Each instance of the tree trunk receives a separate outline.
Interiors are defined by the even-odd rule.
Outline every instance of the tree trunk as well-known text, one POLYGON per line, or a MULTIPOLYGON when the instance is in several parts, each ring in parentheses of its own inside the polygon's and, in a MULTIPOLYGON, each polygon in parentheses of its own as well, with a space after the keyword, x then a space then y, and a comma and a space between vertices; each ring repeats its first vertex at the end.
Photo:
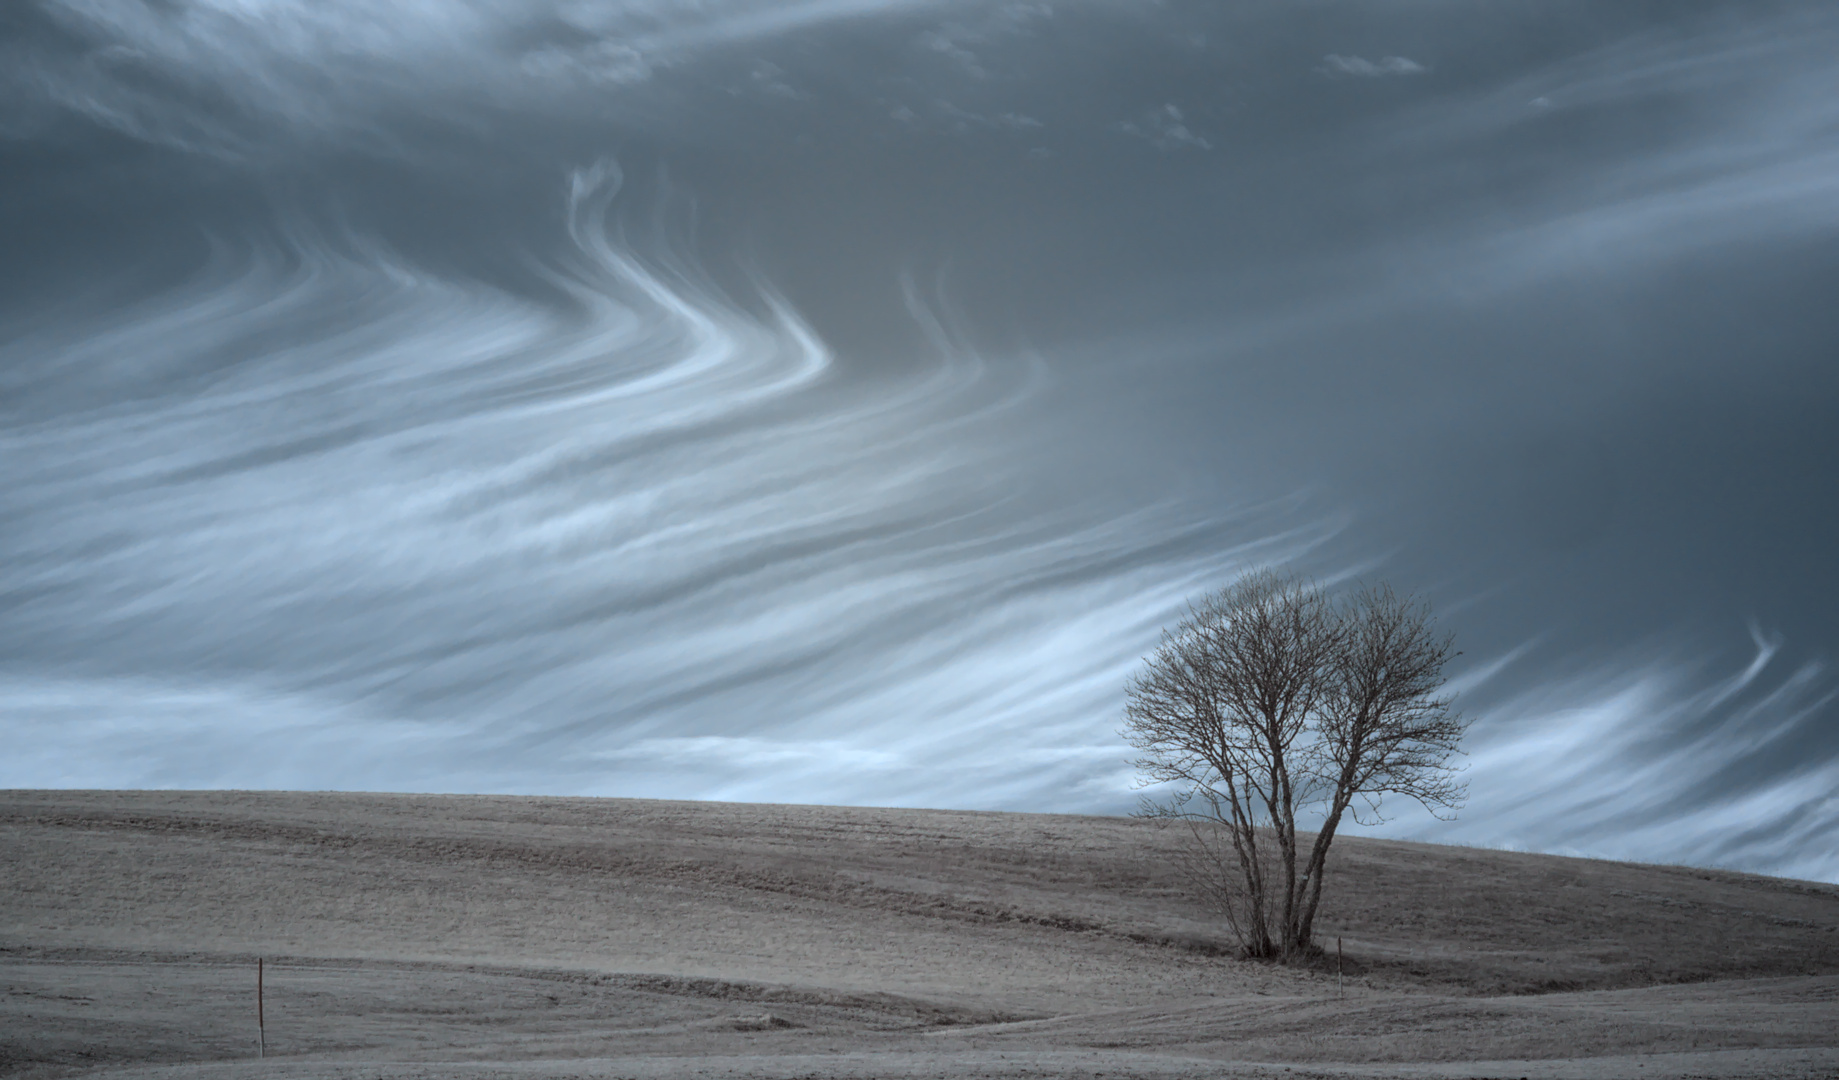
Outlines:
POLYGON ((1326 856, 1346 807, 1337 800, 1337 805, 1331 806, 1331 812, 1324 822, 1313 845, 1301 914, 1298 936, 1300 946, 1305 949, 1311 944, 1313 937, 1313 923, 1319 904, 1322 880, 1325 869, 1326 856))

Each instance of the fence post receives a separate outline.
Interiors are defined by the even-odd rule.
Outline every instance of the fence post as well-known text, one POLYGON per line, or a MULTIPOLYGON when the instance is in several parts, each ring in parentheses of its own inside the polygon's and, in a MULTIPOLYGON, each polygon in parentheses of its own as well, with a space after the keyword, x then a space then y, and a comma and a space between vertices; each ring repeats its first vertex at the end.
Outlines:
POLYGON ((1342 940, 1341 936, 1337 936, 1337 990, 1338 996, 1344 996, 1344 980, 1343 957, 1342 940))
POLYGON ((258 956, 257 1004, 258 1022, 259 1052, 260 1056, 265 1059, 264 974, 264 959, 258 956))

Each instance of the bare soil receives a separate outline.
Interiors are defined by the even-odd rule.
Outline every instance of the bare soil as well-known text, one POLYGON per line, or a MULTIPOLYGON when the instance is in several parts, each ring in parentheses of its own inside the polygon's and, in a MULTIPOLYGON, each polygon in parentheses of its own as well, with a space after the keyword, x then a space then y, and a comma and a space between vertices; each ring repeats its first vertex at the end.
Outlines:
POLYGON ((1381 1077, 1839 1077, 1839 887, 1709 870, 1606 862, 1341 837, 1331 862, 1320 925, 1331 953, 1302 969, 1244 961, 1167 866, 1180 835, 1147 821, 1118 818, 623 800, 317 793, 0 791, 0 1076, 445 1077, 1381 1077), (267 1059, 256 1058, 255 961, 264 956, 267 1059), (1338 936, 1346 959, 1338 980, 1331 947, 1338 936))

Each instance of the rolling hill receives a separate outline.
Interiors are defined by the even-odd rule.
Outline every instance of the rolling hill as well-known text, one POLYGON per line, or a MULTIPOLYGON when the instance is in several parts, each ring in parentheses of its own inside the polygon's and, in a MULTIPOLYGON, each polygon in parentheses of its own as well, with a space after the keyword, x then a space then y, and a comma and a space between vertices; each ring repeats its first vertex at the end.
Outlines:
POLYGON ((1234 959, 1223 929, 1188 894, 1166 857, 1180 835, 1146 820, 1099 817, 598 799, 321 793, 0 791, 0 1075, 387 1077, 554 1076, 1839 1076, 1839 887, 1720 871, 1607 862, 1344 837, 1337 842, 1317 931, 1343 942, 1346 975, 1338 981, 1332 959, 1298 970, 1234 959), (255 962, 264 957, 267 1060, 256 1059, 255 962))

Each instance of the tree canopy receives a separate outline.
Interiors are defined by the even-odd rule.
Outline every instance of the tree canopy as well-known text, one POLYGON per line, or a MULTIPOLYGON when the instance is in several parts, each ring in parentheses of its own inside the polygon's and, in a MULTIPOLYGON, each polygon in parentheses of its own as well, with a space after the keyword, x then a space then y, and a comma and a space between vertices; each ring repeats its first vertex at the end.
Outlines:
POLYGON ((1449 763, 1467 726, 1444 690, 1443 667, 1455 655, 1451 637, 1438 631, 1428 605, 1380 584, 1337 597, 1296 577, 1260 570, 1192 603, 1128 687, 1123 735, 1140 754, 1136 762, 1144 786, 1174 790, 1161 800, 1145 800, 1145 813, 1186 822, 1194 839, 1182 867, 1223 912, 1247 955, 1290 959, 1310 950, 1327 854, 1343 817, 1375 819, 1386 796, 1407 797, 1438 813, 1458 807, 1465 793, 1449 763), (1308 825, 1317 811, 1321 821, 1306 851, 1298 846, 1299 813, 1308 825))

